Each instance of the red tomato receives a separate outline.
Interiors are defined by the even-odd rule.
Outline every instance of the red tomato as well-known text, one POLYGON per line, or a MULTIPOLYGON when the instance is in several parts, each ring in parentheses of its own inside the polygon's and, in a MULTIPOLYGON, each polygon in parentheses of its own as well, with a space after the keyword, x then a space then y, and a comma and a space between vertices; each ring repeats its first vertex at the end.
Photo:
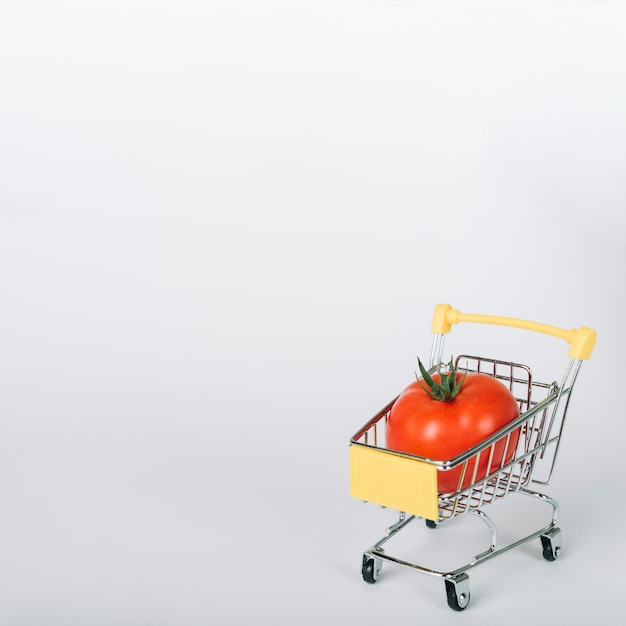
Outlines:
MULTIPOLYGON (((421 385, 428 387, 423 379, 411 383, 400 395, 392 407, 386 426, 386 444, 389 449, 441 461, 449 460, 479 443, 515 419, 519 414, 518 404, 510 391, 498 380, 485 374, 467 373, 460 390, 454 399, 447 401, 433 399, 421 385)), ((440 493, 451 493, 468 486, 471 482, 476 461, 471 459, 466 470, 463 485, 459 485, 462 467, 447 471, 440 471, 438 477, 438 489, 440 493)), ((505 452, 506 440, 496 443, 490 471, 495 471, 513 458, 520 434, 518 429, 512 433, 505 452)), ((483 453, 480 457, 476 481, 488 475, 489 453, 483 453)), ((438 373, 431 377, 437 384, 442 379, 438 373)), ((456 373, 457 385, 464 376, 460 373, 456 373)))

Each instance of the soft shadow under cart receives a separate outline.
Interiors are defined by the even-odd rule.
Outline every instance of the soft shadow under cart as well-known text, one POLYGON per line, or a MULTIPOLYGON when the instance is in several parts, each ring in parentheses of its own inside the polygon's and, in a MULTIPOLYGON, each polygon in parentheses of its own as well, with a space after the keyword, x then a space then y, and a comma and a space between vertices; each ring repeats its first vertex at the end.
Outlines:
POLYGON ((496 378, 511 390, 521 408, 519 417, 487 439, 451 459, 434 460, 390 450, 385 447, 385 428, 394 400, 382 409, 353 436, 350 442, 350 494, 359 499, 397 510, 400 517, 374 545, 363 553, 362 576, 367 583, 374 583, 379 579, 384 561, 444 579, 448 606, 457 611, 465 610, 470 600, 468 570, 525 543, 540 539, 544 559, 552 561, 558 557, 561 547, 561 532, 557 524, 558 502, 536 489, 534 485, 547 485, 551 480, 572 393, 582 362, 590 357, 596 341, 596 331, 586 327, 569 330, 516 318, 462 313, 446 304, 436 305, 431 328, 433 339, 429 368, 430 373, 444 370, 443 354, 444 342, 453 325, 464 322, 521 328, 558 337, 567 341, 569 360, 560 383, 535 381, 529 366, 518 363, 462 354, 455 358, 457 372, 480 372, 496 378), (488 526, 491 538, 488 548, 468 562, 449 571, 440 571, 386 553, 383 545, 416 519, 425 520, 425 525, 432 529, 466 513, 476 516, 488 526), (551 510, 550 522, 507 545, 499 545, 497 526, 483 508, 512 494, 519 494, 545 503, 551 510), (452 493, 438 493, 438 473, 460 471, 457 490, 452 493), (514 454, 503 460, 496 450, 507 449, 516 438, 517 444, 514 454), (537 465, 545 466, 547 476, 541 480, 534 477, 537 465), (477 474, 477 467, 484 467, 488 469, 477 474))

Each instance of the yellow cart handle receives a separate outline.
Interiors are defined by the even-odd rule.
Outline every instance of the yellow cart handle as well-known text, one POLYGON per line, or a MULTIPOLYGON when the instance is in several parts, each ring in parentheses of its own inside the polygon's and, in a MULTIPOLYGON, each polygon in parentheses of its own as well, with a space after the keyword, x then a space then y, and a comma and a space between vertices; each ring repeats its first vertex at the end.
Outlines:
POLYGON ((462 313, 447 304, 438 304, 435 308, 430 332, 437 334, 449 333, 453 324, 464 322, 506 326, 524 329, 551 335, 565 340, 570 345, 567 356, 577 359, 590 359, 596 340, 596 331, 587 327, 582 327, 568 330, 545 324, 514 318, 498 316, 466 313, 462 313))

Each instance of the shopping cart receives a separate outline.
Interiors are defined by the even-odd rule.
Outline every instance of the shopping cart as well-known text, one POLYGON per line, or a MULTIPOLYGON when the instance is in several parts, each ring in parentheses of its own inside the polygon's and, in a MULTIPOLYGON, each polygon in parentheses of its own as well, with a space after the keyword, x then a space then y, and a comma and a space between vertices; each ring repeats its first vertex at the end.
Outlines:
POLYGON ((384 561, 444 579, 448 606, 457 611, 465 610, 470 600, 468 570, 516 547, 539 538, 545 560, 554 562, 561 550, 561 532, 557 525, 559 507, 556 500, 530 487, 532 483, 546 485, 551 481, 571 396, 582 362, 590 357, 596 341, 595 330, 585 327, 570 330, 514 318, 461 313, 445 303, 435 307, 431 330, 434 335, 430 360, 430 373, 447 369, 442 358, 445 338, 455 323, 467 322, 520 328, 559 337, 569 344, 569 360, 560 384, 535 381, 528 365, 471 355, 460 355, 455 358, 456 371, 479 372, 495 377, 509 388, 519 403, 520 416, 487 439, 451 459, 441 461, 393 451, 385 448, 385 424, 395 400, 383 408, 352 437, 350 444, 350 489, 353 497, 401 512, 398 521, 387 529, 383 537, 363 553, 362 578, 372 584, 379 579, 384 561), (441 571, 386 554, 382 546, 415 519, 424 519, 426 526, 432 529, 464 514, 474 514, 487 525, 492 538, 489 547, 461 566, 448 571, 441 571), (498 527, 482 508, 512 494, 521 494, 551 506, 551 518, 548 524, 506 545, 498 546, 498 527), (438 493, 438 472, 460 471, 457 490, 453 493, 438 493), (509 442, 519 438, 513 457, 496 459, 495 448, 509 450, 509 442), (535 470, 541 464, 545 477, 537 478, 535 470))

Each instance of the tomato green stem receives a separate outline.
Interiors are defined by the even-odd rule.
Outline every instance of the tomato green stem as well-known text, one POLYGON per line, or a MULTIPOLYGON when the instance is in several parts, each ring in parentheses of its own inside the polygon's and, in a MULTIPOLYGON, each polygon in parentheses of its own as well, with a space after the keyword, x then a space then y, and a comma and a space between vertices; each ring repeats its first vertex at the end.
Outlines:
POLYGON ((454 367, 453 359, 451 359, 448 368, 448 372, 441 373, 439 383, 434 380, 423 365, 418 357, 418 365, 424 381, 428 387, 422 384, 418 377, 418 382, 422 388, 429 396, 435 400, 447 402, 451 401, 457 396, 461 389, 467 373, 464 374, 461 380, 457 382, 457 373, 454 367))

